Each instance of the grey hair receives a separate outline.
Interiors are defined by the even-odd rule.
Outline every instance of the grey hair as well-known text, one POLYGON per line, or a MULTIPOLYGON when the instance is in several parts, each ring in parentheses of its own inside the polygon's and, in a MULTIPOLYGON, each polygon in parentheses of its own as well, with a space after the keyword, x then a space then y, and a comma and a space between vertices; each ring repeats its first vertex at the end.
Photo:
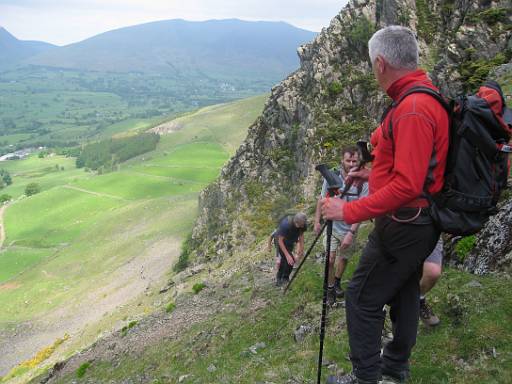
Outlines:
POLYGON ((304 213, 300 212, 294 215, 293 220, 294 224, 298 227, 305 227, 307 223, 307 217, 304 213))
POLYGON ((393 67, 397 69, 415 70, 418 66, 419 58, 418 45, 415 34, 411 29, 401 26, 389 26, 375 32, 368 42, 369 54, 372 65, 379 54, 393 67))

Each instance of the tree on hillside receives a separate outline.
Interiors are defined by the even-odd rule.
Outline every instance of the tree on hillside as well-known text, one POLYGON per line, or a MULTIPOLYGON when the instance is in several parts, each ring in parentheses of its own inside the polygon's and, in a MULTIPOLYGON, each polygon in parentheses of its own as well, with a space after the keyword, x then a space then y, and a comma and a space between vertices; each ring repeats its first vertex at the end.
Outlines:
POLYGON ((151 151, 155 149, 160 138, 159 134, 151 133, 143 133, 132 136, 120 138, 113 138, 89 144, 83 147, 79 155, 76 160, 76 167, 79 168, 85 167, 96 170, 100 173, 108 172, 116 169, 117 164, 125 161, 141 154, 151 151))
POLYGON ((85 160, 81 157, 77 157, 76 162, 76 168, 83 168, 85 165, 85 160))
POLYGON ((12 184, 12 180, 10 175, 9 172, 3 169, 0 169, 0 173, 1 183, 0 182, 1 187, 0 188, 2 188, 5 186, 11 185, 12 184))
POLYGON ((7 194, 3 194, 1 195, 0 196, 0 204, 2 204, 11 200, 12 198, 13 197, 7 194))
POLYGON ((40 192, 41 190, 39 184, 35 183, 30 183, 26 186, 25 191, 25 195, 27 196, 31 196, 36 194, 40 192))

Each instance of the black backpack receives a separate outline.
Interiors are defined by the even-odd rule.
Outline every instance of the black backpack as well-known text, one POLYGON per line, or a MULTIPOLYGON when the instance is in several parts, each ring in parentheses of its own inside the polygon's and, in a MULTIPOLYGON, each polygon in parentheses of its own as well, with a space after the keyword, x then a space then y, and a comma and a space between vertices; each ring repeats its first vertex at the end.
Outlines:
MULTIPOLYGON (((507 187, 508 165, 508 153, 512 152, 512 148, 508 145, 512 131, 512 113, 506 106, 501 88, 496 82, 487 82, 478 94, 458 97, 448 102, 441 94, 427 87, 414 87, 408 91, 392 106, 395 107, 407 96, 414 93, 425 93, 437 100, 448 111, 450 123, 449 134, 449 146, 444 185, 440 192, 430 195, 425 189, 424 193, 430 204, 430 213, 435 223, 441 231, 458 236, 466 236, 478 232, 492 215, 497 213, 497 205, 501 192, 507 187), (496 91, 501 99, 501 111, 493 110, 488 92, 484 92, 485 88, 496 91)), ((392 124, 389 123, 389 138, 393 140, 392 124)))

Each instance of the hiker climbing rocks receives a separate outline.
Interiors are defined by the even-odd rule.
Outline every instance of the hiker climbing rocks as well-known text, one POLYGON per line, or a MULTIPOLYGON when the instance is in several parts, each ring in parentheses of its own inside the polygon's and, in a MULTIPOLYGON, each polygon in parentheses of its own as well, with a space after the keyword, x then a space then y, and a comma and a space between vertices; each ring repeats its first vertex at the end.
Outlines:
POLYGON ((277 239, 277 246, 280 256, 279 265, 277 270, 276 285, 280 286, 287 283, 291 272, 295 263, 302 258, 304 250, 304 233, 307 228, 307 218, 305 214, 300 212, 293 215, 287 215, 281 219, 278 227, 275 232, 275 236, 277 239), (298 245, 294 256, 294 249, 296 243, 298 245))
POLYGON ((347 202, 340 199, 322 199, 321 204, 322 217, 329 220, 343 220, 350 224, 376 217, 375 225, 346 292, 347 324, 353 373, 340 377, 329 376, 328 383, 341 384, 361 383, 376 384, 384 376, 403 382, 409 375, 409 357, 415 343, 419 316, 419 284, 423 263, 437 243, 440 233, 428 213, 429 202, 424 196, 424 191, 431 194, 438 192, 443 186, 448 146, 449 117, 444 107, 429 94, 413 93, 403 98, 407 91, 416 86, 427 87, 436 90, 425 72, 418 69, 418 45, 414 33, 406 27, 390 26, 377 31, 369 41, 369 53, 373 71, 378 84, 394 101, 371 138, 374 158, 369 180, 370 196, 355 201, 347 202), (390 304, 390 315, 393 326, 393 340, 387 344, 381 354, 381 337, 385 314, 382 307, 390 304))
MULTIPOLYGON (((351 253, 350 248, 355 242, 359 223, 355 223, 351 225, 343 221, 334 221, 331 240, 329 260, 328 298, 328 304, 332 306, 335 304, 337 298, 343 297, 344 293, 341 287, 341 280, 351 253)), ((340 189, 344 190, 347 180, 347 176, 350 170, 359 167, 360 161, 358 147, 349 146, 342 149, 341 154, 341 161, 339 170, 335 170, 340 176, 343 183, 340 189)), ((368 185, 366 181, 361 182, 350 186, 343 198, 346 201, 353 201, 368 195, 368 185)), ((318 234, 321 229, 320 219, 321 217, 321 199, 327 197, 327 182, 324 180, 321 193, 317 205, 315 214, 314 231, 318 234)), ((324 237, 324 244, 326 250, 326 245, 327 237, 324 237)))

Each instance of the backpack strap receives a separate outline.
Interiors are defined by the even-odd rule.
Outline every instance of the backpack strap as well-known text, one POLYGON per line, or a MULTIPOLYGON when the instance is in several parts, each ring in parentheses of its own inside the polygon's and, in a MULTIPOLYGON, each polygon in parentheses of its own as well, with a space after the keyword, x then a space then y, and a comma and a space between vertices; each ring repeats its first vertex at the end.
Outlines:
MULTIPOLYGON (((452 108, 450 105, 440 93, 432 89, 427 87, 417 86, 410 89, 395 102, 394 102, 389 106, 384 115, 382 121, 383 121, 387 114, 393 110, 408 96, 412 94, 423 93, 431 96, 438 101, 441 105, 447 112, 450 119, 452 114, 452 108)), ((390 119, 388 130, 388 137, 393 141, 392 145, 394 154, 395 150, 394 146, 393 133, 392 119, 390 119)))
MULTIPOLYGON (((408 96, 412 94, 421 93, 426 94, 431 96, 440 103, 443 108, 447 111, 450 121, 453 113, 453 109, 451 103, 449 104, 442 95, 438 92, 430 88, 423 86, 417 86, 411 88, 396 101, 393 101, 386 109, 383 114, 381 119, 381 123, 384 121, 388 114, 393 112, 396 107, 408 96)), ((391 141, 392 146, 393 162, 393 168, 394 166, 395 143, 394 140, 392 118, 390 118, 388 129, 387 131, 388 137, 391 141)))

